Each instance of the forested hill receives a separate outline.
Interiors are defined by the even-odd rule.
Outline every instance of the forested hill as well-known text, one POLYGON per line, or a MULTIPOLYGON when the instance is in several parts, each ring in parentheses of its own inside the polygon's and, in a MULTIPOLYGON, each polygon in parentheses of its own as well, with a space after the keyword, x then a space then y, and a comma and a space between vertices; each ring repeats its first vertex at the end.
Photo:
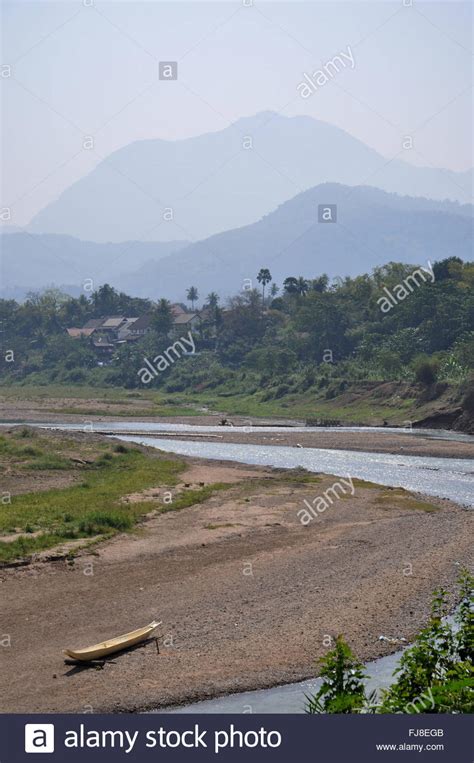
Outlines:
POLYGON ((143 297, 155 297, 156 283, 170 299, 178 299, 182 289, 182 273, 201 290, 214 290, 226 296, 236 293, 245 279, 252 278, 263 263, 270 268, 274 278, 281 283, 291 270, 310 279, 315 272, 327 272, 330 277, 350 275, 355 276, 391 262, 426 264, 427 260, 441 260, 449 254, 468 261, 472 254, 473 224, 473 205, 401 196, 366 186, 351 187, 333 183, 324 183, 299 194, 253 224, 227 231, 197 242, 155 262, 147 263, 135 273, 131 273, 117 282, 120 287, 143 297), (332 216, 330 221, 321 216, 321 210, 330 208, 332 216))
MULTIPOLYGON (((252 279, 263 264, 271 269, 274 279, 281 283, 291 271, 310 279, 316 273, 327 272, 330 277, 362 274, 392 261, 422 264, 454 255, 466 261, 472 257, 473 205, 399 195, 368 186, 350 186, 334 183, 324 183, 298 194, 253 223, 239 228, 234 228, 193 243, 182 241, 155 242, 129 241, 101 244, 62 235, 40 235, 23 232, 5 235, 0 239, 2 251, 2 277, 0 296, 22 298, 32 288, 39 289, 53 284, 78 297, 86 282, 97 286, 104 282, 135 296, 153 299, 163 295, 172 300, 183 299, 183 275, 203 292, 217 291, 224 298, 236 293, 248 279, 252 279), (330 220, 320 216, 320 208, 334 210, 330 220)), ((171 239, 174 231, 167 224, 160 225, 171 239)))
MULTIPOLYGON (((258 401, 298 392, 341 389, 351 381, 378 380, 416 380, 428 386, 437 380, 466 384, 474 365, 474 264, 450 258, 433 264, 431 269, 394 263, 374 270, 372 274, 330 281, 323 273, 308 281, 293 274, 277 285, 264 267, 256 275, 259 288, 243 292, 223 303, 215 292, 202 298, 188 290, 194 311, 193 324, 179 323, 172 332, 172 309, 164 297, 156 303, 129 297, 105 285, 90 297, 69 298, 54 291, 32 296, 22 304, 1 299, 0 315, 3 343, 1 367, 4 382, 81 383, 143 387, 139 372, 145 358, 153 358, 179 336, 192 330, 196 352, 179 358, 164 372, 157 375, 149 384, 169 392, 218 390, 245 391, 258 401), (145 316, 149 332, 133 340, 104 345, 100 333, 71 337, 65 331, 70 326, 80 327, 105 315, 145 316)), ((180 307, 185 322, 190 314, 180 307)))

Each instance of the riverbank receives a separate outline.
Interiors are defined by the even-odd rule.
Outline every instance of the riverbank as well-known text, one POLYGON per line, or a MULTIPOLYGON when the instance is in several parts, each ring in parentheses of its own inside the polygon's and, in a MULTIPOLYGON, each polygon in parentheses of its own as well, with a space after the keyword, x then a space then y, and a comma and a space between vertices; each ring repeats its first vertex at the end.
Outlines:
MULTIPOLYGON (((111 417, 95 417, 85 420, 79 416, 52 414, 48 416, 37 414, 23 420, 38 426, 57 427, 57 431, 73 429, 79 432, 96 432, 107 435, 123 434, 191 441, 230 443, 248 445, 260 445, 332 449, 428 457, 474 459, 474 437, 461 433, 449 433, 443 430, 391 429, 385 428, 305 427, 303 423, 296 420, 274 420, 262 419, 251 421, 242 417, 231 417, 225 426, 221 426, 222 418, 215 414, 202 414, 198 416, 160 417, 158 421, 153 417, 115 419, 111 417)), ((21 420, 16 420, 13 425, 20 425, 21 420)))
POLYGON ((149 389, 130 390, 125 388, 66 385, 0 387, 0 421, 21 421, 68 420, 72 421, 132 419, 138 421, 166 420, 175 421, 188 419, 197 423, 202 416, 212 418, 217 421, 224 417, 243 420, 247 425, 280 420, 348 425, 414 427, 418 425, 474 433, 474 412, 469 413, 462 408, 464 399, 459 386, 446 383, 437 383, 430 387, 402 382, 367 381, 349 383, 329 397, 325 391, 311 389, 304 392, 286 393, 276 398, 267 399, 262 389, 250 395, 243 392, 239 394, 217 389, 199 392, 167 393, 149 389))
POLYGON ((129 503, 148 501, 149 514, 134 534, 121 534, 71 558, 36 562, 20 568, 1 569, 2 630, 11 644, 2 651, 2 710, 16 712, 127 711, 174 705, 232 692, 265 687, 312 677, 316 658, 327 650, 328 638, 343 632, 361 659, 370 660, 396 650, 399 646, 378 640, 381 634, 412 639, 428 617, 432 589, 443 584, 453 594, 460 565, 470 566, 473 514, 448 501, 428 499, 356 480, 308 524, 302 524, 300 510, 335 486, 335 477, 180 457, 185 469, 179 474, 184 486, 225 484, 225 488, 198 504, 166 513, 159 512, 161 498, 158 484, 124 496, 129 503), (100 668, 65 665, 61 655, 63 648, 84 646, 142 625, 156 618, 163 621, 160 655, 152 643, 113 657, 100 668))

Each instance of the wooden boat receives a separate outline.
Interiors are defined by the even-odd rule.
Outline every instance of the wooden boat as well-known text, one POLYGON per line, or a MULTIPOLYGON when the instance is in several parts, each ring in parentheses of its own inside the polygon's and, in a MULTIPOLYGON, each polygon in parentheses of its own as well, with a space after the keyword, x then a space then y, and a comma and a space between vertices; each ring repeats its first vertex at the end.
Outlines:
POLYGON ((92 661, 126 649, 141 642, 146 640, 161 623, 161 621, 153 621, 148 625, 133 631, 82 649, 76 650, 68 649, 63 652, 68 656, 73 659, 81 661, 92 661))

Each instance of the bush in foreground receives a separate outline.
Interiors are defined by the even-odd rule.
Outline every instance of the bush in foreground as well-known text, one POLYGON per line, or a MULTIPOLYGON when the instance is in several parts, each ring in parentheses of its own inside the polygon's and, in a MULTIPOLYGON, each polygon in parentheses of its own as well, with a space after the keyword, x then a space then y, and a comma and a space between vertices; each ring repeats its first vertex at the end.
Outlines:
POLYGON ((454 618, 448 620, 447 593, 443 589, 434 593, 430 623, 417 637, 413 645, 404 652, 394 676, 396 680, 389 688, 383 691, 377 702, 375 692, 367 696, 364 681, 364 669, 341 636, 337 638, 335 648, 320 660, 323 685, 313 697, 307 697, 306 713, 395 713, 399 714, 432 713, 473 713, 474 706, 474 578, 465 570, 459 577, 460 603, 454 618))

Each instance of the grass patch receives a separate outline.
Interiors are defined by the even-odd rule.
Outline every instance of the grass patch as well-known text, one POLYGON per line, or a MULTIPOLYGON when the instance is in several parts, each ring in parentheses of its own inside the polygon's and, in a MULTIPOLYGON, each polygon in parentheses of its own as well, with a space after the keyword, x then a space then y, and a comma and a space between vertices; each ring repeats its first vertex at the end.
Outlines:
POLYGON ((35 384, 16 384, 7 383, 0 385, 1 395, 7 399, 36 399, 40 400, 59 399, 81 399, 85 400, 98 399, 103 400, 108 403, 112 401, 122 401, 126 404, 127 398, 136 397, 143 399, 152 399, 155 393, 148 390, 144 390, 132 395, 129 390, 119 387, 95 387, 90 385, 52 384, 43 385, 35 384))
MULTIPOLYGON (((194 409, 176 405, 164 405, 157 407, 150 405, 150 407, 141 409, 132 407, 127 410, 116 409, 110 410, 105 408, 65 406, 60 406, 43 409, 47 412, 67 414, 74 414, 88 417, 99 416, 125 418, 129 419, 162 416, 166 417, 179 416, 190 416, 199 415, 199 412, 194 409)), ((116 405, 123 404, 124 401, 110 401, 109 405, 116 405)), ((127 404, 132 405, 128 400, 127 404)))
MULTIPOLYGON (((22 537, 10 543, 0 542, 0 561, 6 561, 54 546, 64 541, 100 535, 106 537, 116 532, 131 529, 140 517, 149 511, 149 503, 121 504, 119 500, 123 495, 160 484, 175 485, 184 463, 176 459, 146 454, 138 449, 128 448, 126 453, 106 453, 81 470, 88 477, 82 482, 66 488, 57 488, 35 493, 16 495, 10 505, 0 505, 0 533, 5 534, 12 531, 27 532, 34 528, 43 531, 36 537, 22 537)), ((188 491, 189 495, 184 494, 171 508, 178 508, 206 498, 200 491, 188 491)), ((53 462, 52 455, 46 462, 50 469, 53 462)), ((62 457, 56 454, 57 464, 62 457)))
POLYGON ((60 534, 48 533, 30 538, 20 537, 16 540, 9 543, 0 542, 0 561, 4 563, 15 561, 17 559, 31 555, 32 553, 42 551, 57 545, 65 540, 60 534))
POLYGON ((426 501, 420 500, 413 496, 402 488, 396 488, 381 493, 376 499, 375 503, 383 508, 389 509, 391 508, 423 511, 428 513, 432 513, 438 511, 439 507, 426 501))
POLYGON ((52 454, 48 454, 32 462, 25 465, 25 468, 32 470, 67 470, 71 468, 71 460, 63 457, 52 454))
MULTIPOLYGON (((109 440, 99 442, 81 438, 73 439, 58 435, 32 433, 35 438, 34 448, 27 441, 31 430, 25 429, 27 435, 23 435, 21 430, 16 429, 0 437, 0 459, 15 467, 16 472, 26 474, 32 470, 62 470, 80 474, 82 478, 70 486, 15 495, 10 504, 0 506, 0 536, 18 533, 18 537, 10 542, 0 542, 0 562, 9 562, 72 540, 104 539, 118 532, 130 531, 150 510, 149 500, 123 504, 120 499, 125 495, 152 487, 175 486, 186 464, 174 456, 166 456, 158 452, 145 452, 138 447, 109 440), (87 459, 72 459, 73 454, 87 459)), ((229 483, 217 483, 197 489, 185 490, 170 504, 160 506, 159 513, 179 510, 205 501, 217 491, 230 488, 229 483)))
POLYGON ((19 458, 22 459, 29 457, 33 457, 42 455, 43 451, 37 447, 30 445, 21 445, 12 439, 14 438, 8 438, 4 436, 0 436, 0 456, 5 457, 19 458))
POLYGON ((327 398, 327 388, 321 389, 312 387, 304 391, 290 390, 280 397, 265 397, 273 388, 242 392, 233 384, 231 388, 222 385, 215 389, 199 392, 160 392, 152 389, 131 391, 120 387, 106 387, 86 385, 55 385, 41 386, 37 384, 0 386, 0 396, 7 400, 28 400, 41 402, 50 401, 49 411, 88 416, 101 415, 130 418, 160 416, 202 416, 202 408, 228 416, 239 415, 252 419, 264 417, 268 418, 337 420, 342 424, 382 425, 384 419, 393 425, 405 425, 407 420, 420 419, 432 409, 429 401, 423 406, 413 393, 400 395, 397 387, 388 398, 385 389, 381 393, 381 387, 367 388, 366 383, 353 381, 348 390, 335 393, 334 397, 327 398), (91 407, 92 400, 97 407, 91 407))
POLYGON ((323 477, 309 474, 297 475, 287 474, 289 475, 283 475, 277 480, 288 484, 318 484, 323 481, 323 477))
POLYGON ((40 403, 51 402, 51 407, 41 409, 46 412, 82 415, 89 417, 98 415, 128 418, 155 416, 193 416, 201 414, 192 405, 154 390, 141 390, 133 391, 120 387, 104 387, 87 385, 49 384, 44 386, 36 384, 13 384, 4 385, 0 384, 0 397, 6 400, 29 400, 40 403), (96 402, 96 407, 89 406, 91 401, 96 402), (113 405, 113 410, 107 409, 113 405))
POLYGON ((232 486, 228 483, 213 483, 202 488, 196 489, 184 490, 176 500, 169 504, 162 505, 159 509, 159 513, 167 513, 167 512, 180 510, 187 507, 201 503, 211 497, 215 492, 228 489, 232 486))
POLYGON ((378 484, 366 481, 362 479, 356 478, 352 478, 352 481, 354 488, 371 489, 380 489, 381 486, 378 484))
POLYGON ((79 529, 80 533, 89 536, 102 534, 108 532, 112 529, 119 531, 125 531, 131 529, 134 523, 132 516, 117 512, 109 511, 93 511, 86 515, 79 524, 79 529))

